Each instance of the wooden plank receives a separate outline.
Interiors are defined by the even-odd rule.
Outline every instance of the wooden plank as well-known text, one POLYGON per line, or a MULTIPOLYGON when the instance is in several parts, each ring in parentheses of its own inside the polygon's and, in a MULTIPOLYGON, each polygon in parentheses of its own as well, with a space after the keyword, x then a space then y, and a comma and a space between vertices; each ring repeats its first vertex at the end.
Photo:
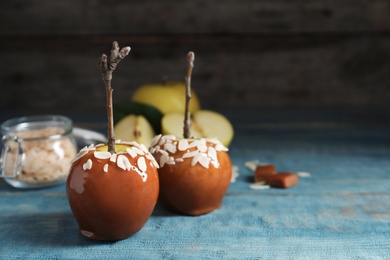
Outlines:
POLYGON ((215 34, 236 33, 293 32, 335 32, 388 31, 390 27, 390 2, 385 0, 354 0, 324 1, 320 0, 302 1, 269 0, 265 1, 250 0, 242 1, 231 0, 223 1, 178 1, 174 0, 162 1, 90 1, 71 0, 67 1, 52 1, 48 0, 38 1, 30 0, 26 1, 7 1, 3 3, 0 12, 0 33, 5 34, 128 34, 156 34, 207 33, 215 34))
POLYGON ((344 36, 329 34, 323 35, 248 36, 244 37, 226 36, 144 36, 42 37, 26 37, 2 38, 0 45, 0 54, 2 58, 0 77, 2 92, 0 96, 0 109, 5 110, 19 109, 25 111, 91 112, 98 111, 104 112, 104 93, 99 71, 95 65, 101 53, 109 51, 112 39, 118 39, 121 45, 131 45, 133 49, 130 55, 119 67, 114 76, 114 97, 116 102, 128 100, 134 90, 142 84, 160 81, 165 76, 174 80, 183 80, 185 72, 185 54, 190 50, 196 51, 196 60, 193 78, 193 86, 200 96, 204 108, 217 109, 241 107, 255 109, 266 106, 388 106, 389 102, 390 36, 344 36))
MULTIPOLYGON (((114 258, 157 259, 284 259, 288 258, 301 259, 390 259, 389 224, 390 212, 389 171, 390 167, 389 126, 371 124, 371 118, 379 116, 364 110, 338 110, 317 112, 305 111, 271 110, 267 113, 252 114, 248 111, 232 115, 232 122, 237 126, 235 139, 229 149, 233 165, 238 166, 240 174, 235 183, 231 184, 221 207, 212 213, 196 217, 183 216, 169 211, 158 204, 144 227, 135 236, 116 242, 100 242, 87 239, 79 234, 78 225, 71 212, 66 196, 65 185, 45 189, 31 190, 16 190, 0 180, 0 259, 18 258, 23 259, 98 259, 114 258), (249 186, 253 179, 253 173, 244 167, 244 162, 255 159, 275 164, 279 171, 308 171, 312 176, 300 179, 297 185, 288 189, 251 190, 249 186), (261 122, 299 122, 310 119, 320 122, 329 122, 329 118, 346 119, 354 128, 309 128, 297 130, 293 127, 281 129, 274 123, 274 128, 249 131, 241 126, 261 122), (366 118, 358 118, 357 114, 366 114, 366 118), (369 123, 361 128, 362 123, 369 123)), ((377 111, 384 116, 390 117, 389 111, 377 111)), ((88 115, 80 120, 91 120, 88 115)))

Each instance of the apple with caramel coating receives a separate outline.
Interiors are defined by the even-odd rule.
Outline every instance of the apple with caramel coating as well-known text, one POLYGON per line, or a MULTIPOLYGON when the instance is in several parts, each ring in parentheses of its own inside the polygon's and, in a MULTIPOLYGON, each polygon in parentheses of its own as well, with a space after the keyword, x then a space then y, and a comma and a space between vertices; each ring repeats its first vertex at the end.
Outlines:
POLYGON ((160 135, 155 137, 149 150, 156 159, 160 167, 158 171, 159 175, 160 189, 159 199, 162 204, 172 210, 187 215, 195 216, 211 212, 222 205, 223 198, 229 186, 232 174, 232 168, 231 161, 226 148, 216 139, 209 139, 205 138, 195 139, 178 139, 174 136, 170 135, 162 136, 160 135))
POLYGON ((112 96, 113 90, 111 86, 112 74, 118 64, 130 51, 130 47, 119 48, 118 42, 113 41, 110 57, 102 53, 99 65, 106 90, 106 105, 108 121, 108 144, 94 145, 83 148, 73 161, 70 169, 66 187, 67 195, 72 212, 79 225, 81 234, 92 239, 103 240, 118 240, 128 238, 140 230, 148 220, 157 202, 159 187, 157 168, 158 164, 145 146, 136 142, 120 142, 115 140, 114 131, 112 96))
POLYGON ((159 187, 157 164, 153 157, 144 146, 134 142, 128 143, 115 143, 116 152, 114 155, 107 151, 107 145, 101 145, 86 147, 81 150, 71 166, 70 174, 67 180, 67 194, 71 209, 79 225, 81 234, 87 237, 98 240, 117 240, 126 238, 131 236, 140 230, 148 220, 157 202, 159 187))
POLYGON ((229 186, 232 174, 232 167, 230 158, 227 152, 228 150, 217 138, 196 138, 191 136, 191 124, 189 107, 191 96, 190 80, 195 57, 193 51, 187 54, 188 67, 186 81, 186 89, 183 137, 177 138, 173 135, 159 135, 155 137, 149 150, 156 159, 159 164, 160 200, 167 208, 183 214, 195 216, 208 213, 220 207, 224 196, 229 186))

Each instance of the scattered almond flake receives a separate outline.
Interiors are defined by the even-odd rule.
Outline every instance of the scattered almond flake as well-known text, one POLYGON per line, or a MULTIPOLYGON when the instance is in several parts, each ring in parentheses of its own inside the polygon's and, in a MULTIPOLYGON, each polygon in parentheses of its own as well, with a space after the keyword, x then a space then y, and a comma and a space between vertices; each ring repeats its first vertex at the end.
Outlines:
POLYGON ((139 146, 142 151, 146 154, 149 153, 149 152, 145 145, 144 144, 140 144, 140 146, 139 146))
POLYGON ((239 168, 238 166, 234 166, 233 164, 232 169, 232 176, 230 181, 231 183, 235 183, 237 178, 239 175, 239 168))
POLYGON ((110 161, 115 163, 117 159, 117 153, 116 155, 115 153, 111 155, 110 160, 110 161))
POLYGON ((191 148, 196 147, 201 143, 200 140, 195 140, 193 141, 188 144, 188 148, 191 148))
POLYGON ((126 152, 133 158, 135 158, 137 155, 137 153, 131 148, 126 148, 126 152))
POLYGON ((131 166, 130 162, 126 156, 121 154, 117 158, 117 166, 122 169, 125 170, 130 170, 131 166))
POLYGON ((220 141, 216 138, 204 138, 205 141, 215 144, 220 144, 220 141))
POLYGON ((146 158, 149 160, 152 167, 159 168, 159 166, 156 160, 152 154, 148 152, 146 155, 146 158))
POLYGON ((258 160, 251 160, 253 161, 248 161, 244 163, 244 166, 251 171, 253 171, 254 172, 259 164, 260 164, 260 161, 258 160))
POLYGON ((88 147, 88 149, 93 149, 94 148, 94 144, 90 144, 88 147))
POLYGON ((211 163, 211 165, 212 163, 215 168, 219 168, 220 165, 218 161, 216 161, 212 160, 211 163))
POLYGON ((183 162, 185 160, 182 158, 176 158, 175 161, 178 162, 183 162))
POLYGON ((108 164, 105 164, 103 168, 104 173, 105 172, 108 172, 108 164))
POLYGON ((173 154, 176 153, 176 145, 171 143, 165 143, 164 147, 164 151, 165 150, 173 154))
POLYGON ((181 139, 178 143, 178 149, 181 151, 185 151, 188 147, 188 143, 187 139, 181 139))
POLYGON ((92 167, 92 160, 90 159, 88 159, 86 163, 83 164, 83 170, 90 170, 92 167))
POLYGON ((257 167, 258 166, 264 166, 273 165, 271 163, 264 162, 258 163, 257 167))
POLYGON ((209 168, 210 161, 211 159, 206 156, 206 155, 202 153, 200 158, 199 161, 200 164, 207 169, 209 168))
POLYGON ((147 169, 146 161, 144 157, 139 157, 137 161, 138 168, 143 172, 145 172, 147 169))
POLYGON ((154 168, 158 169, 159 167, 158 163, 157 162, 155 159, 151 160, 149 158, 149 163, 152 168, 154 168))
POLYGON ((249 188, 255 190, 260 190, 269 189, 270 187, 270 186, 265 184, 261 182, 257 183, 253 183, 249 185, 249 188))
POLYGON ((83 150, 85 151, 80 151, 74 158, 71 162, 71 164, 78 160, 87 154, 88 154, 89 151, 87 150, 83 150))
POLYGON ((165 139, 161 138, 158 144, 160 146, 161 146, 167 141, 165 139))
POLYGON ((109 159, 111 157, 111 153, 110 152, 102 151, 95 151, 94 153, 94 157, 98 159, 109 159))
POLYGON ((153 154, 154 152, 155 154, 155 152, 157 148, 158 147, 151 147, 149 150, 149 152, 153 154))
POLYGON ((176 136, 174 135, 165 135, 161 137, 163 138, 161 139, 168 140, 176 140, 176 136))
POLYGON ((183 154, 182 158, 185 159, 183 158, 188 158, 196 156, 196 155, 200 152, 196 150, 191 152, 187 151, 187 152, 183 154))
POLYGON ((208 149, 207 145, 205 144, 207 143, 202 143, 204 142, 200 143, 197 147, 197 148, 200 152, 205 153, 208 149))
POLYGON ((200 159, 202 155, 201 153, 197 153, 193 158, 191 162, 191 166, 194 166, 200 159))
POLYGON ((217 152, 215 148, 213 147, 209 147, 208 150, 207 154, 211 159, 216 161, 218 160, 217 156, 217 152))
POLYGON ((152 139, 150 147, 152 147, 156 145, 159 141, 162 135, 160 134, 158 135, 157 135, 152 139))
POLYGON ((222 143, 219 143, 215 145, 215 149, 218 151, 228 151, 228 147, 227 149, 222 143))
POLYGON ((90 149, 86 146, 81 149, 80 148, 80 152, 88 152, 90 149))
POLYGON ((144 155, 145 154, 141 149, 134 146, 133 145, 132 150, 134 150, 137 154, 141 155, 144 155))
POLYGON ((169 156, 168 152, 167 152, 164 150, 159 150, 159 153, 163 154, 161 155, 165 155, 169 156))
POLYGON ((166 164, 172 165, 176 164, 174 158, 173 157, 169 157, 168 162, 167 160, 166 164))
POLYGON ((311 174, 308 172, 300 171, 302 172, 298 172, 296 173, 299 177, 306 178, 311 177, 311 174))
POLYGON ((160 157, 160 167, 163 167, 165 164, 169 159, 169 155, 167 154, 162 154, 160 157))

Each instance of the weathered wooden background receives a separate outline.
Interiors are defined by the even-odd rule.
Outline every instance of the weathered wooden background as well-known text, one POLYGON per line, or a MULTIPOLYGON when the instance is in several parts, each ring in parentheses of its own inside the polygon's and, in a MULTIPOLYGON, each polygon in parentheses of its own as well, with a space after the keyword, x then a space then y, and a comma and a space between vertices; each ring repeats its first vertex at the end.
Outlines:
POLYGON ((185 73, 185 55, 191 49, 197 54, 193 78, 193 86, 201 98, 203 107, 218 110, 241 107, 257 109, 270 106, 345 106, 390 107, 390 0, 337 0, 332 1, 238 0, 217 1, 213 0, 185 1, 169 0, 164 1, 84 0, 55 1, 49 0, 11 0, 2 2, 0 12, 0 111, 18 110, 33 113, 77 113, 104 112, 104 91, 99 71, 96 65, 100 54, 109 51, 113 40, 118 40, 121 46, 129 45, 133 48, 130 56, 120 65, 114 75, 114 98, 116 102, 127 100, 135 89, 142 84, 160 81, 164 77, 181 81, 185 73))

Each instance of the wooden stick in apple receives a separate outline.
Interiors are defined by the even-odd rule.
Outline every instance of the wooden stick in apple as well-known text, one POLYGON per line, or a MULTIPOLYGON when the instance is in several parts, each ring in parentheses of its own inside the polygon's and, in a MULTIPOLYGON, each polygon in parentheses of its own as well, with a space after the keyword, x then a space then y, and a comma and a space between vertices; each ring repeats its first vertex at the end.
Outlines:
POLYGON ((184 121, 183 136, 185 139, 190 138, 191 132, 191 123, 189 106, 191 98, 191 78, 192 70, 194 66, 195 55, 194 52, 190 51, 187 55, 187 59, 188 63, 186 79, 186 91, 185 110, 184 121))
POLYGON ((108 116, 108 151, 113 154, 115 151, 115 143, 114 128, 113 111, 113 107, 112 94, 113 90, 111 86, 112 74, 116 67, 119 62, 130 53, 131 48, 127 46, 121 49, 120 49, 118 44, 115 40, 112 45, 111 54, 108 61, 106 54, 102 54, 99 64, 102 74, 102 78, 106 88, 107 118, 108 116))

